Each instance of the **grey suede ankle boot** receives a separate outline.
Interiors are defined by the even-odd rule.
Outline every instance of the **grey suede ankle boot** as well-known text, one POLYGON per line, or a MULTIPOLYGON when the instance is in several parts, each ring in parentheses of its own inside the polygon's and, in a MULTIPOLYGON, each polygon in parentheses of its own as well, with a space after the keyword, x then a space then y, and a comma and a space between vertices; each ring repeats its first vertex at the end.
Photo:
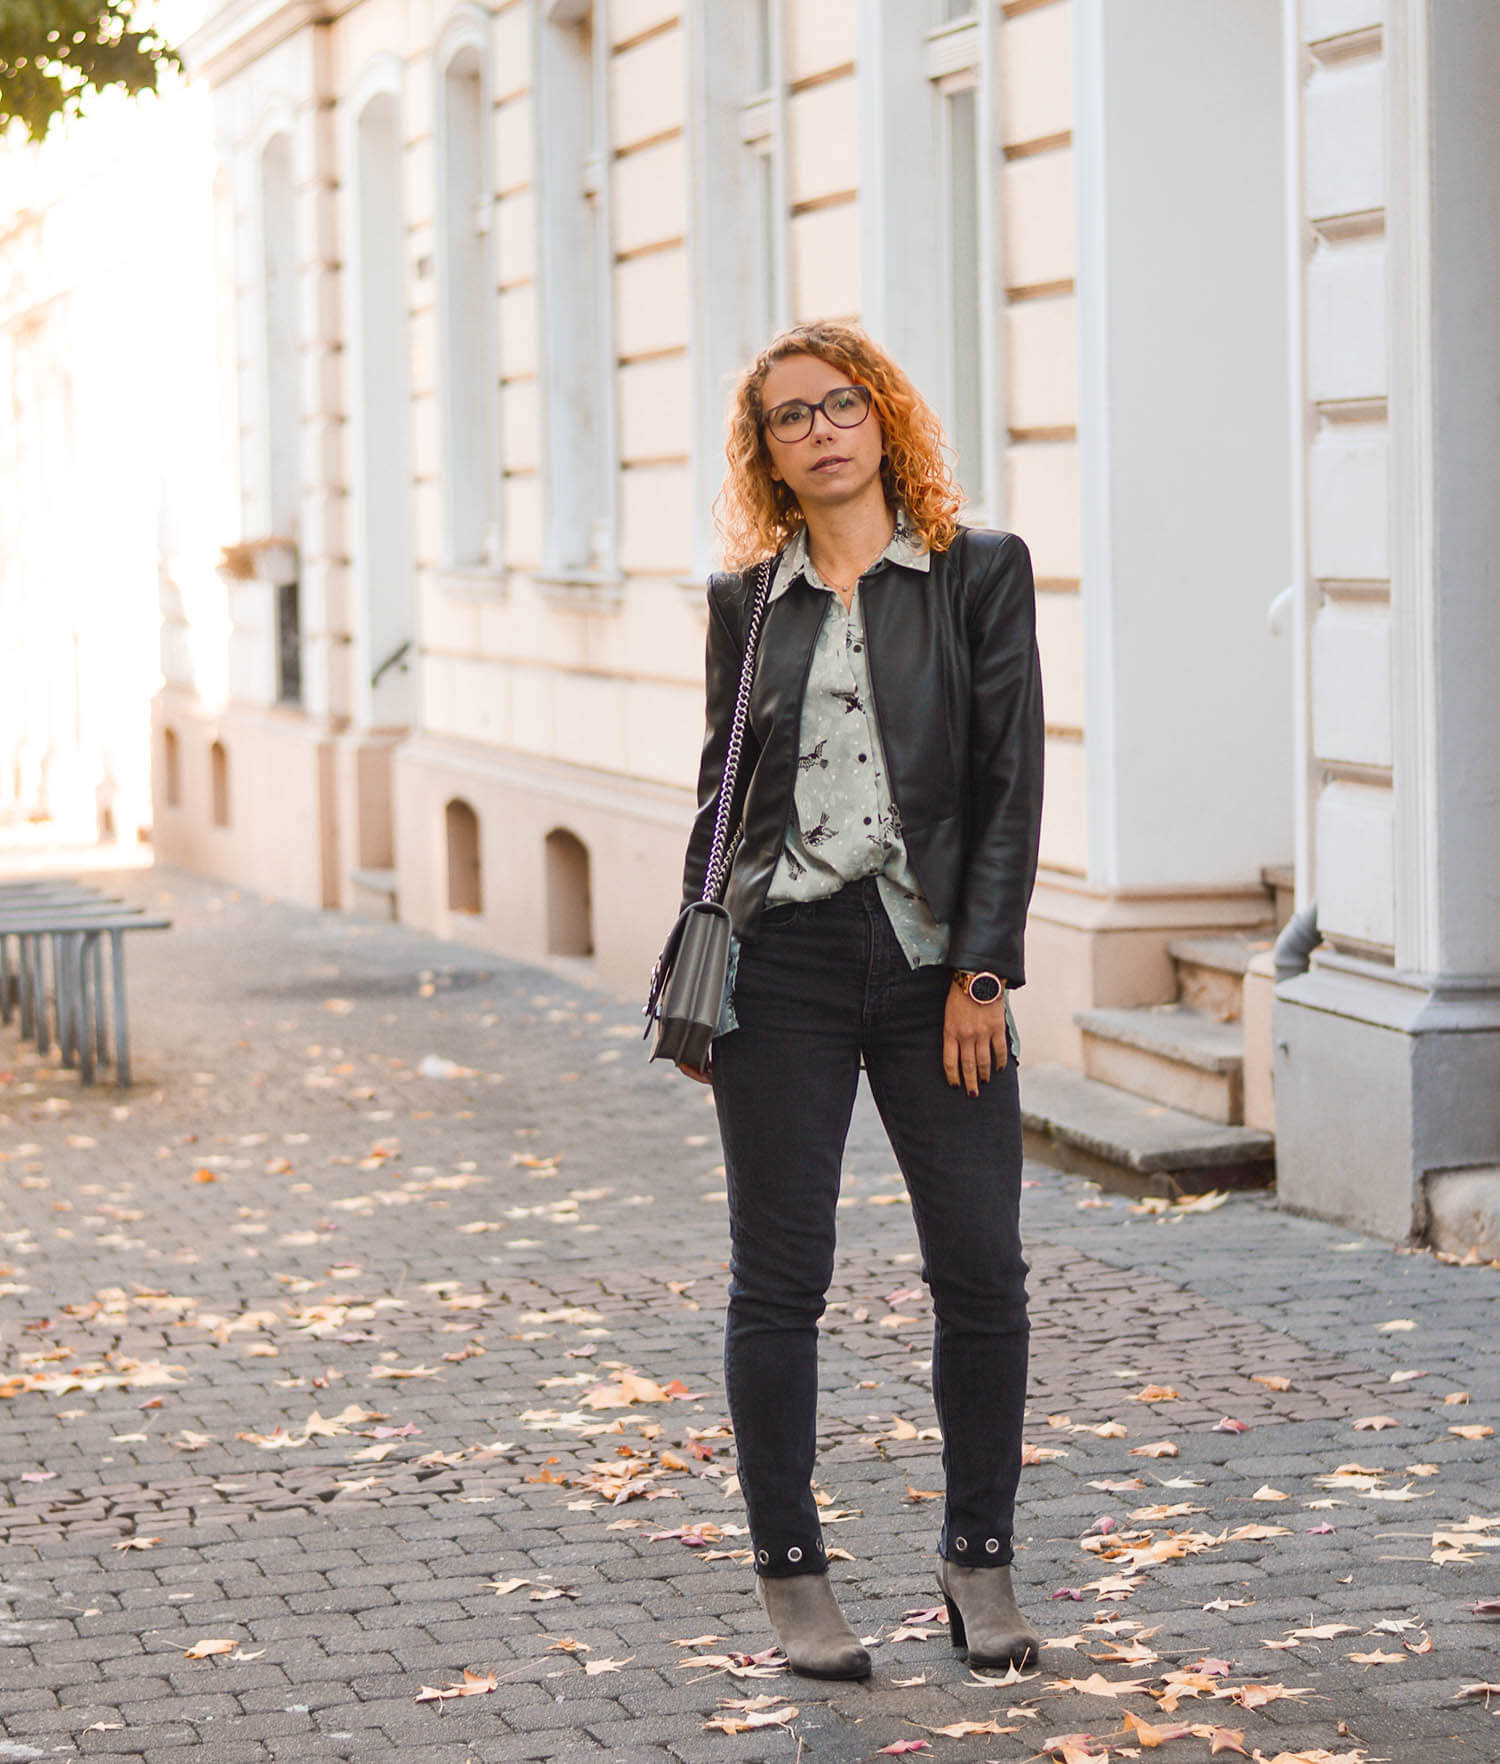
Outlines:
POLYGON ((979 1668, 1038 1665, 1042 1640, 1019 1611, 1013 1592, 1010 1566, 971 1568, 939 1558, 938 1581, 947 1606, 953 1647, 967 1648, 969 1666, 979 1668))
POLYGON ((757 1586, 762 1605, 793 1670, 807 1676, 825 1679, 863 1679, 871 1673, 871 1658, 845 1620, 824 1572, 786 1577, 757 1577, 757 1586))

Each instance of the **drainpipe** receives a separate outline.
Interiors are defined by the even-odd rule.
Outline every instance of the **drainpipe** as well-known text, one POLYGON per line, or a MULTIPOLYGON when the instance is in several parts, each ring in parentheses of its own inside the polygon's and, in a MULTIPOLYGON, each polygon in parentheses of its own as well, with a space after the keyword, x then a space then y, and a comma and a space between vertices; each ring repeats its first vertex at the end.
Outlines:
POLYGON ((1277 983, 1293 978, 1307 971, 1311 954, 1322 940, 1317 923, 1317 904, 1314 900, 1294 914, 1277 938, 1274 948, 1275 979, 1277 983))

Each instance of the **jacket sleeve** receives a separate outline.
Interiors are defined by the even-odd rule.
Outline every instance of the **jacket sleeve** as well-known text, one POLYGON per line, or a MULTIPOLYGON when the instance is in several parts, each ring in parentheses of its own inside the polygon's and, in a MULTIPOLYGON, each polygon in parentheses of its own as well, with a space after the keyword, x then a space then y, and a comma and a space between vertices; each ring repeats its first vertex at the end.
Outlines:
MULTIPOLYGON (((706 648, 706 727, 700 762, 696 809, 684 865, 682 906, 700 898, 709 857, 726 752, 738 689, 741 651, 734 595, 743 580, 734 574, 715 574, 708 585, 708 626, 706 648)), ((741 794, 747 767, 743 753, 737 792, 741 794)), ((751 744, 747 730, 746 747, 751 744)))
MULTIPOLYGON (((1024 930, 1037 868, 1043 788, 1044 718, 1035 625, 1035 594, 1029 550, 1017 536, 1007 534, 970 578, 965 607, 971 658, 969 742, 969 812, 964 873, 953 923, 948 961, 954 968, 994 971, 1013 988, 1024 985, 1024 930)), ((970 534, 964 543, 972 548, 979 535, 970 534)))

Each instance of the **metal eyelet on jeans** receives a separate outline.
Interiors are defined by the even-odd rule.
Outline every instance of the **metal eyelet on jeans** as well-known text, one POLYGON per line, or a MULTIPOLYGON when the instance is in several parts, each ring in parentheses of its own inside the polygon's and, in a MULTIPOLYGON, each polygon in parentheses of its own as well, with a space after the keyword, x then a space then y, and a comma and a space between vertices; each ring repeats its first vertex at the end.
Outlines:
POLYGON ((770 1559, 770 1554, 768 1550, 762 1549, 758 1551, 758 1560, 763 1563, 769 1563, 770 1559))
POLYGON ((1000 1546, 999 1540, 995 1538, 989 1538, 985 1546, 987 1553, 993 1554, 998 1553, 1000 1546))
POLYGON ((955 1546, 961 1550, 967 1550, 968 1546, 968 1542, 966 1538, 960 1536, 955 1539, 955 1546))
POLYGON ((793 1546, 788 1550, 787 1555, 788 1560, 794 1563, 799 1562, 802 1558, 803 1553, 800 1547, 793 1546))

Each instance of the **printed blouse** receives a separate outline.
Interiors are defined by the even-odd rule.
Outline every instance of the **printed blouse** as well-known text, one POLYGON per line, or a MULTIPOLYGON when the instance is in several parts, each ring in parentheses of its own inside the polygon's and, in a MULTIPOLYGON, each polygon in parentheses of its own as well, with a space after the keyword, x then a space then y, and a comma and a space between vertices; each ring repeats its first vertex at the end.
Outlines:
MULTIPOLYGON (((783 849, 766 897, 767 906, 826 898, 848 884, 873 875, 896 937, 913 967, 944 962, 950 929, 933 918, 910 865, 881 740, 858 584, 847 609, 810 560, 805 528, 785 547, 769 597, 772 603, 799 578, 826 595, 828 602, 812 656, 801 720, 797 781, 783 849)), ((876 568, 892 564, 928 573, 929 550, 902 514, 876 568)))

